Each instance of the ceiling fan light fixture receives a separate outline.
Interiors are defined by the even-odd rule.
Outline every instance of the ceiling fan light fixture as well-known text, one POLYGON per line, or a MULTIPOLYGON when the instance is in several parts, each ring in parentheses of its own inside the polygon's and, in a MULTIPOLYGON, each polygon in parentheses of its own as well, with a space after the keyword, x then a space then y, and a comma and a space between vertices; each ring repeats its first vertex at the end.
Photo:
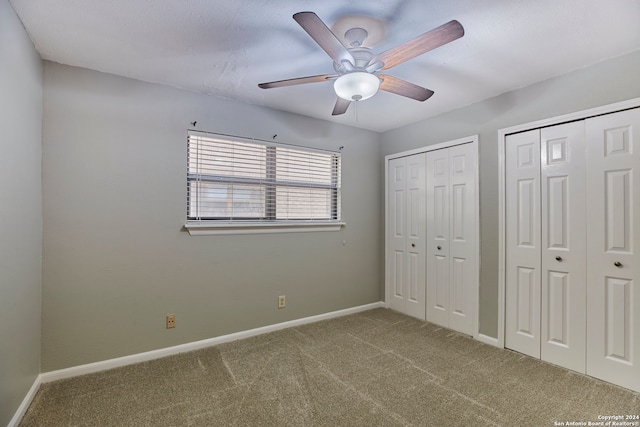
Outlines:
POLYGON ((379 88, 380 82, 379 78, 373 74, 365 72, 358 71, 345 74, 336 79, 334 83, 334 89, 337 95, 341 98, 350 101, 359 101, 367 99, 376 94, 379 88))

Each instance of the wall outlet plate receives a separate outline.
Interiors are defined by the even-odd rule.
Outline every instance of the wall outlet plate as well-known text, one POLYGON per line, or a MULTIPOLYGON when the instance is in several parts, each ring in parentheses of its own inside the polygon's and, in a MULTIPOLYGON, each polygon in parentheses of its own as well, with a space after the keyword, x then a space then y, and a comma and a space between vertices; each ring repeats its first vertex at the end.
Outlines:
POLYGON ((278 297, 278 309, 285 308, 286 304, 286 296, 284 295, 282 295, 278 297))
POLYGON ((176 324, 176 315, 174 314, 168 314, 166 317, 166 328, 168 329, 175 328, 176 324))

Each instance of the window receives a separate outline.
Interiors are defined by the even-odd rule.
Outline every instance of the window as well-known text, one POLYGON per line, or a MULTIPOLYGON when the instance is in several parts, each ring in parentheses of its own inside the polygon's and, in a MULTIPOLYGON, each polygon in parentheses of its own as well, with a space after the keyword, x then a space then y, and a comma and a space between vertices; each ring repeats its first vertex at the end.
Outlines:
POLYGON ((187 192, 187 229, 204 227, 221 228, 236 228, 260 227, 264 228, 318 225, 340 225, 340 177, 341 159, 338 153, 200 132, 190 131, 188 135, 187 192))

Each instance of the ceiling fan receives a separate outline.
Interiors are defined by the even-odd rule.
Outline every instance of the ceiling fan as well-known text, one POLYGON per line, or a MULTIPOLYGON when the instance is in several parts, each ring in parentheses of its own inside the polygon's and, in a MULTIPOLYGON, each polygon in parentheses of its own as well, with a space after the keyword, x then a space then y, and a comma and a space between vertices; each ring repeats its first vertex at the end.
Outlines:
POLYGON ((379 72, 396 66, 422 54, 460 38, 464 35, 464 29, 458 21, 453 20, 402 44, 377 54, 363 44, 368 35, 365 29, 356 27, 346 31, 344 37, 350 46, 344 45, 314 12, 300 12, 293 15, 294 19, 329 56, 334 62, 335 74, 326 74, 261 83, 257 86, 265 89, 334 80, 334 89, 338 97, 332 113, 333 116, 345 113, 352 101, 360 101, 372 97, 379 89, 420 101, 424 101, 434 95, 433 91, 387 74, 379 74, 379 72))

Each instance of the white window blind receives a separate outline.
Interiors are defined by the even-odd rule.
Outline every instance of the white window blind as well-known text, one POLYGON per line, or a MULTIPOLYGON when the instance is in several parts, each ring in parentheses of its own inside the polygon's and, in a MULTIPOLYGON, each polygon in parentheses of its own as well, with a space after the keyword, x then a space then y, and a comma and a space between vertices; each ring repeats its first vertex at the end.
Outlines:
POLYGON ((188 131, 187 195, 187 222, 224 222, 245 223, 262 222, 268 223, 332 222, 340 222, 340 179, 341 159, 339 153, 200 132, 188 131))

